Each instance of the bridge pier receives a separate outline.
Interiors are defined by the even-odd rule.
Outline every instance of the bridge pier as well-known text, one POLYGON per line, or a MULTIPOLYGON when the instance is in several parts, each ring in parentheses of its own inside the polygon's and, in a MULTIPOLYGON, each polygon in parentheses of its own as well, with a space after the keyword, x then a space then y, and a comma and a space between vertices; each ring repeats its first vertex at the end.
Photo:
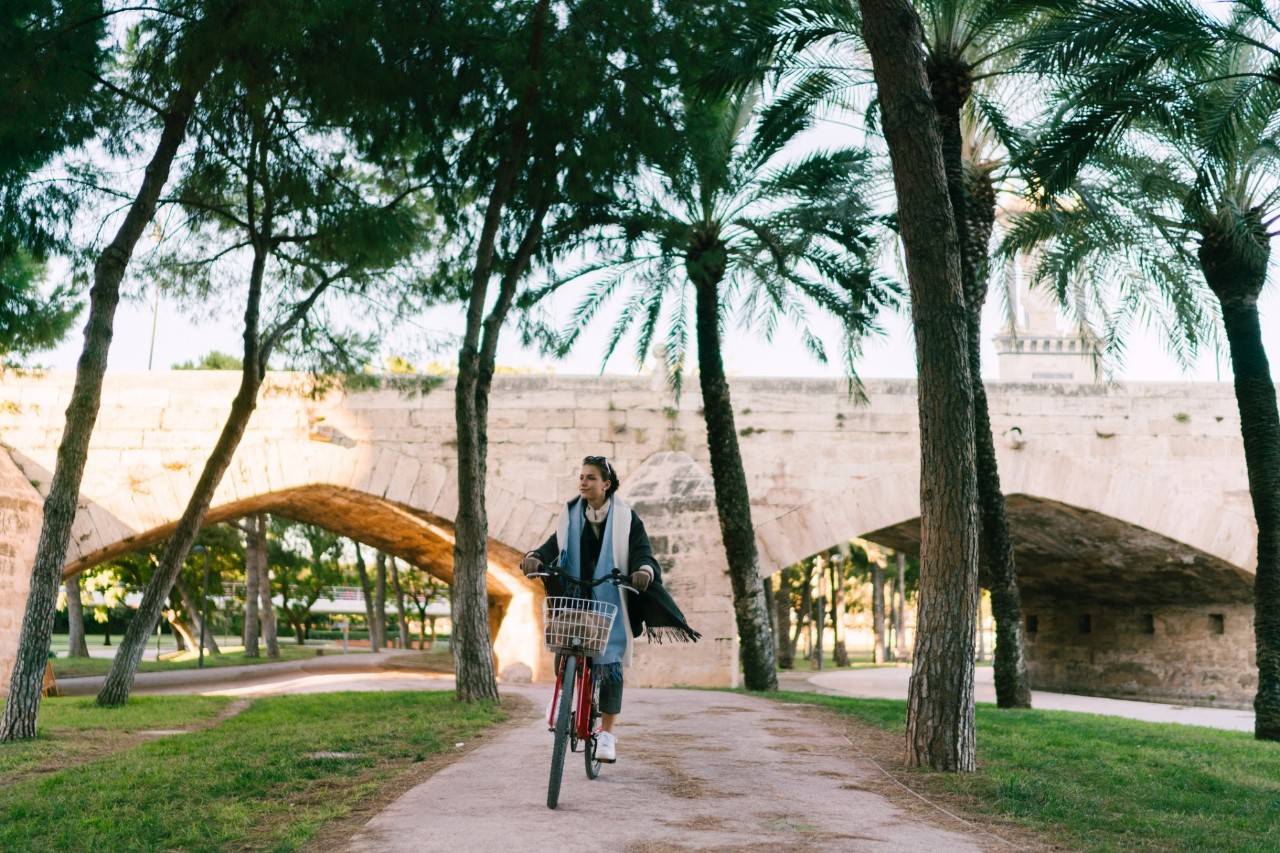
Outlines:
POLYGON ((18 648, 20 633, 30 585, 30 575, 38 541, 42 518, 43 499, 6 452, 0 452, 0 697, 7 695, 18 648))

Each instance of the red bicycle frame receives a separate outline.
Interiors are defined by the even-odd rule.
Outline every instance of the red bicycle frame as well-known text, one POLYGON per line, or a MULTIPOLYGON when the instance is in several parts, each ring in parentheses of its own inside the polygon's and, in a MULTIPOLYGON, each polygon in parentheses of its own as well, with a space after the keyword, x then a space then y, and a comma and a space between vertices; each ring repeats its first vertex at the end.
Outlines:
MULTIPOLYGON (((574 677, 574 728, 573 736, 582 741, 590 737, 591 711, 593 688, 590 659, 580 655, 576 656, 578 663, 574 677)), ((548 728, 554 728, 555 716, 563 690, 563 675, 565 662, 569 656, 561 656, 557 668, 557 675, 553 698, 548 715, 548 728)))

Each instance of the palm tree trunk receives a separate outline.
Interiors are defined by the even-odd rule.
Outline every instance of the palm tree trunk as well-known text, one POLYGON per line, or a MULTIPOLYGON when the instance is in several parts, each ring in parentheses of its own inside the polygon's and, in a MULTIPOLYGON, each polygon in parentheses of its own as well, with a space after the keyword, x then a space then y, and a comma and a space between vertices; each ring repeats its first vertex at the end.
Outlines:
POLYGON ((1229 344, 1252 502, 1258 529, 1257 562, 1255 578, 1255 631, 1258 686, 1255 702, 1255 736, 1259 739, 1280 740, 1280 418, 1255 300, 1225 300, 1221 302, 1225 329, 1229 344))
POLYGON ((362 590, 371 649, 374 653, 378 653, 379 649, 376 640, 376 629, 374 613, 373 588, 361 550, 360 543, 352 540, 355 549, 356 567, 362 590))
POLYGON ((148 583, 137 613, 126 632, 97 698, 98 705, 115 706, 126 702, 148 636, 159 618, 162 603, 178 576, 199 532, 215 492, 237 449, 256 406, 258 391, 263 381, 266 358, 259 335, 259 311, 264 274, 270 247, 266 240, 259 240, 254 249, 245 314, 243 365, 240 385, 215 447, 208 458, 176 528, 167 543, 155 572, 148 583))
POLYGON ((265 516, 260 513, 249 517, 247 529, 245 559, 246 582, 245 605, 244 652, 245 658, 256 658, 260 656, 260 636, 261 632, 260 605, 260 588, 265 574, 266 558, 266 539, 265 516))
POLYGON ((689 261, 696 292, 696 327, 700 380, 715 496, 722 537, 729 569, 735 615, 740 640, 745 686, 752 690, 777 690, 776 664, 768 614, 760 581, 759 561, 746 479, 739 448, 728 384, 725 376, 721 351, 719 286, 723 273, 723 248, 718 246, 689 261), (721 252, 720 259, 706 263, 711 252, 721 252), (718 263, 719 274, 705 269, 718 263))
POLYGON ((66 594, 69 629, 69 657, 89 657, 85 633, 85 627, 80 585, 80 575, 75 575, 66 579, 64 583, 64 589, 66 594))
POLYGON ((974 625, 977 597, 978 526, 973 403, 961 274, 961 252, 942 157, 942 142, 923 62, 922 33, 918 17, 908 0, 860 0, 865 41, 871 56, 882 112, 884 133, 892 161, 900 225, 910 285, 919 377, 918 396, 921 445, 921 580, 915 660, 908 696, 907 764, 949 771, 972 771, 976 764, 974 718, 974 625))
POLYGON ((88 320, 84 332, 84 346, 79 360, 49 494, 44 503, 43 519, 10 687, 0 728, 0 742, 34 738, 58 589, 77 505, 90 437, 96 422, 121 283, 135 247, 146 225, 151 221, 199 93, 216 65, 216 54, 200 56, 195 62, 175 63, 183 73, 167 107, 161 133, 139 189, 117 233, 95 262, 88 320))
POLYGON ((1242 239, 1238 233, 1204 234, 1198 253, 1205 279, 1219 300, 1231 357, 1251 498, 1258 532, 1255 583, 1255 633, 1258 686, 1255 698, 1255 737, 1260 740, 1280 740, 1280 413, 1260 325, 1257 300, 1264 285, 1269 262, 1269 236, 1256 208, 1247 214, 1252 240, 1242 239))
POLYGON ((988 290, 990 240, 994 223, 996 198, 988 176, 971 166, 965 171, 962 191, 967 242, 962 246, 963 264, 962 269, 968 314, 967 333, 974 403, 975 449, 981 529, 979 556, 990 584, 992 612, 996 625, 996 634, 993 672, 998 708, 1031 708, 1031 691, 1024 653, 1021 601, 1013 549, 1007 521, 1006 504, 1001 485, 984 384, 980 375, 981 352, 980 326, 982 310, 988 290))
POLYGON ((1258 531, 1257 563, 1255 579, 1255 630, 1258 688, 1255 700, 1255 737, 1265 740, 1280 740, 1280 421, 1275 390, 1263 342, 1256 303, 1231 305, 1223 302, 1223 318, 1230 349, 1251 495, 1258 531))

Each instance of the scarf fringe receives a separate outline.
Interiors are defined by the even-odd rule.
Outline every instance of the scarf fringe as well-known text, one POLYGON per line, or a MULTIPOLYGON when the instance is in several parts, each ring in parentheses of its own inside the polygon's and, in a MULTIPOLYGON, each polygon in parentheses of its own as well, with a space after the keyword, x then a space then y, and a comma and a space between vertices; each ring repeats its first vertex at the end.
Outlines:
POLYGON ((648 641, 660 644, 666 641, 677 642, 696 642, 702 637, 699 633, 686 626, 662 626, 658 627, 646 627, 648 641))
POLYGON ((608 664, 592 664, 592 675, 593 679, 600 683, 617 683, 619 684, 623 682, 623 666, 621 661, 608 664))

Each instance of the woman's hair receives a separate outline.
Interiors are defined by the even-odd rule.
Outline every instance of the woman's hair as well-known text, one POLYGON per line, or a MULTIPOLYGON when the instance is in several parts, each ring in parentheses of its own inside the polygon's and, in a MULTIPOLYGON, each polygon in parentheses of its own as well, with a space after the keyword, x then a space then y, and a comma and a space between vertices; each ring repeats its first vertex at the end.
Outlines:
POLYGON ((600 473, 602 478, 609 481, 610 485, 606 491, 606 496, 610 497, 616 492, 620 485, 620 480, 616 472, 608 460, 606 456, 586 456, 583 460, 583 465, 590 465, 596 468, 600 473))

